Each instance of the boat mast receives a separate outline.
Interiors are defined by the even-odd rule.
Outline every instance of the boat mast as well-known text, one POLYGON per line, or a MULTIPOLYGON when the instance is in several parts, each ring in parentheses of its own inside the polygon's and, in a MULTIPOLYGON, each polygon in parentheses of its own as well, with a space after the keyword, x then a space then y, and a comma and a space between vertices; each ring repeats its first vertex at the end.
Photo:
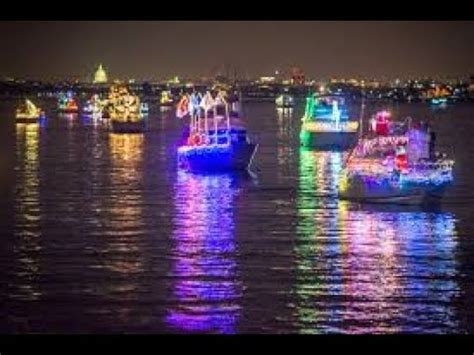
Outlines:
POLYGON ((359 138, 362 137, 363 133, 363 119, 365 111, 365 92, 364 87, 363 85, 362 90, 361 107, 359 121, 359 138))
POLYGON ((216 146, 218 143, 218 129, 217 116, 217 112, 216 105, 213 106, 213 111, 214 127, 214 131, 215 139, 214 142, 216 146))

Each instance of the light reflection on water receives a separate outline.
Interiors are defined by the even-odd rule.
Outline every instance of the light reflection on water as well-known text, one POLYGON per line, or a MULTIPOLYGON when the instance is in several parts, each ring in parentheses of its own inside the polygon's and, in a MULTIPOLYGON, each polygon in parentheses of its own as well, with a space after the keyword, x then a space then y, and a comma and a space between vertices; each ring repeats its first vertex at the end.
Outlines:
POLYGON ((39 174, 40 163, 39 158, 39 144, 40 126, 36 124, 16 124, 16 131, 17 157, 15 198, 20 202, 15 205, 15 237, 18 243, 14 251, 17 258, 17 263, 14 268, 18 278, 11 292, 10 297, 21 300, 30 301, 38 300, 41 296, 38 278, 40 271, 38 257, 41 247, 40 214, 39 191, 40 187, 39 174))
POLYGON ((166 318, 166 322, 177 331, 219 333, 235 333, 240 311, 239 301, 241 290, 236 259, 238 252, 234 234, 234 200, 239 192, 239 188, 233 185, 233 175, 196 175, 179 172, 175 187, 175 229, 172 236, 173 240, 172 255, 174 262, 171 275, 173 286, 173 304, 166 318))
POLYGON ((98 267, 108 274, 111 280, 101 285, 100 296, 112 301, 120 301, 120 307, 113 307, 108 316, 116 321, 125 324, 132 322, 136 323, 134 312, 139 290, 141 286, 140 275, 144 272, 143 232, 144 227, 143 218, 144 197, 142 191, 144 151, 144 136, 140 134, 109 134, 109 151, 111 164, 110 177, 110 184, 112 188, 109 195, 108 216, 109 227, 102 235, 101 262, 98 267))
MULTIPOLYGON (((115 135, 108 132, 106 126, 71 116, 48 114, 47 125, 15 125, 12 115, 12 148, 15 152, 14 236, 3 238, 1 263, 5 288, 5 319, 0 325, 3 332, 109 332, 302 333, 431 332, 440 333, 473 331, 474 318, 469 301, 472 295, 472 173, 469 165, 474 152, 469 145, 472 107, 453 107, 431 121, 439 132, 439 146, 456 146, 456 180, 440 210, 360 205, 339 201, 336 197, 339 171, 347 155, 343 153, 305 151, 299 148, 298 133, 304 106, 281 113, 271 104, 247 105, 249 132, 261 133, 254 169, 259 183, 248 190, 234 175, 207 176, 191 175, 176 171, 174 150, 181 133, 181 121, 177 121, 172 110, 148 117, 151 129, 143 135, 115 135)), ((425 117, 414 105, 402 107, 411 117, 425 117)), ((14 105, 7 110, 14 113, 14 105)))
POLYGON ((448 213, 396 207, 358 206, 330 197, 337 189, 337 174, 341 166, 342 153, 300 151, 300 180, 298 196, 298 208, 299 219, 297 228, 296 263, 294 292, 296 299, 292 305, 300 333, 325 333, 332 332, 355 333, 432 332, 456 332, 458 326, 452 305, 459 293, 455 277, 457 272, 454 257, 457 241, 454 217, 448 213))

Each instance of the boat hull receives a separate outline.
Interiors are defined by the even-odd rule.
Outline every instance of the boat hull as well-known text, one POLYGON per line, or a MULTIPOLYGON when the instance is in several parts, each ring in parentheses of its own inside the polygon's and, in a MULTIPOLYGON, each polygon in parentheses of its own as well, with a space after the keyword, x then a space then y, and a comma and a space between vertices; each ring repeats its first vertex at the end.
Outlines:
POLYGON ((79 110, 77 109, 59 109, 59 112, 62 113, 71 114, 78 113, 79 110))
POLYGON ((358 137, 357 131, 353 132, 314 132, 302 130, 300 137, 301 145, 308 148, 313 148, 323 150, 346 150, 352 148, 357 143, 358 137))
POLYGON ((36 123, 39 121, 40 117, 35 117, 21 116, 17 116, 15 120, 17 124, 18 123, 27 124, 32 123, 36 123))
POLYGON ((128 122, 116 121, 112 120, 110 123, 111 132, 112 131, 115 133, 143 133, 145 130, 145 123, 144 121, 132 122, 128 122))
POLYGON ((185 146, 178 148, 178 163, 180 167, 190 171, 198 171, 216 172, 242 170, 247 170, 251 164, 252 160, 257 148, 256 144, 244 142, 235 144, 223 145, 197 146, 192 148, 185 146))
POLYGON ((391 183, 387 181, 376 182, 372 181, 366 181, 360 177, 356 176, 348 179, 344 186, 339 185, 339 198, 356 202, 397 204, 410 205, 421 205, 435 203, 439 203, 443 196, 447 184, 440 185, 420 184, 409 184, 401 185, 397 183, 391 183))

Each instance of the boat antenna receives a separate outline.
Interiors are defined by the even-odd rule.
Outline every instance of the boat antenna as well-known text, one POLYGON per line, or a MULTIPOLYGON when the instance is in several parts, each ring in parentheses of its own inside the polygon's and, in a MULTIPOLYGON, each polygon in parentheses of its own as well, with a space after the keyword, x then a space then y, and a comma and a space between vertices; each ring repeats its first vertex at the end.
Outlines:
POLYGON ((362 88, 361 95, 362 93, 361 102, 361 107, 359 121, 359 138, 362 137, 363 131, 363 121, 365 110, 365 90, 363 86, 362 88))

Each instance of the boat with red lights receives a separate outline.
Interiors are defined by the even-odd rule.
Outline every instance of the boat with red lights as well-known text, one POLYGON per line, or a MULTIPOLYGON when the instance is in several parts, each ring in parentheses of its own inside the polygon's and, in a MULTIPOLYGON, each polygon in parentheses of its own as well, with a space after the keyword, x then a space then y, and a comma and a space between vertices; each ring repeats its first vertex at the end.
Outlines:
POLYGON ((203 96, 196 93, 183 96, 177 107, 177 115, 180 119, 186 116, 190 117, 189 131, 185 136, 185 141, 177 148, 178 163, 180 167, 190 171, 204 171, 208 172, 219 171, 245 170, 249 168, 258 146, 249 140, 246 129, 238 118, 230 116, 228 104, 222 92, 213 97, 209 91, 203 96))
POLYGON ((304 117, 303 115, 300 136, 300 141, 302 146, 327 150, 345 150, 354 146, 357 142, 359 130, 359 121, 351 120, 349 117, 344 98, 340 96, 314 93, 307 97, 307 100, 304 117))
POLYGON ((452 171, 454 162, 445 155, 435 152, 435 133, 422 123, 413 124, 411 118, 398 124, 390 120, 390 114, 384 111, 378 113, 371 123, 371 129, 367 136, 361 138, 350 154, 341 175, 338 188, 340 198, 348 200, 375 203, 393 203, 418 205, 440 201, 447 186, 451 185, 453 178, 452 171))
POLYGON ((59 96, 58 101, 58 108, 59 112, 64 113, 78 113, 79 110, 77 102, 72 92, 71 93, 70 91, 65 94, 61 93, 59 96))

